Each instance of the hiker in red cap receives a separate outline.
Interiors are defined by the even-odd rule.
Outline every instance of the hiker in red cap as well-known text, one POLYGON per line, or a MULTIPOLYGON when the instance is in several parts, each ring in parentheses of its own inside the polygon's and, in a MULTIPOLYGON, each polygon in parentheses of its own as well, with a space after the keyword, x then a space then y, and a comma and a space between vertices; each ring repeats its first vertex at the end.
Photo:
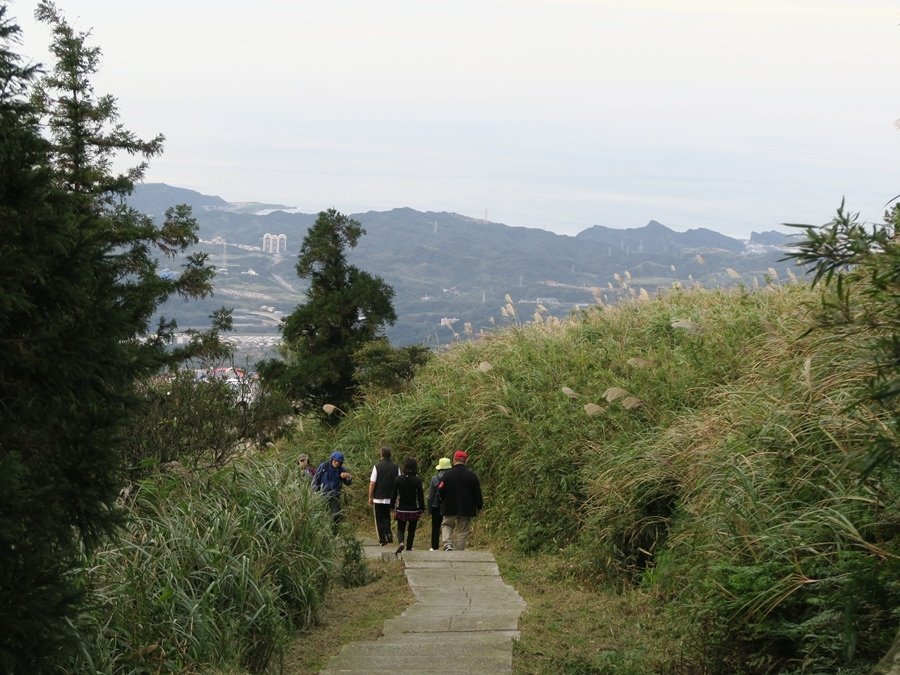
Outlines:
POLYGON ((479 480, 476 474, 467 467, 468 453, 459 449, 453 456, 453 466, 445 473, 438 486, 441 502, 441 512, 443 519, 441 530, 444 551, 464 550, 469 533, 471 520, 480 513, 483 507, 482 493, 479 480))

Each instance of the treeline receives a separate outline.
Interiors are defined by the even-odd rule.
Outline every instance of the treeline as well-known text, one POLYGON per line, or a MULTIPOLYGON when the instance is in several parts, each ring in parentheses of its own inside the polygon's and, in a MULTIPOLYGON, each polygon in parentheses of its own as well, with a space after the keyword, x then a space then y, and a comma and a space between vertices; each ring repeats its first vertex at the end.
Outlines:
POLYGON ((309 300, 287 317, 283 356, 254 371, 254 364, 237 364, 226 334, 233 327, 230 309, 214 310, 209 330, 186 330, 189 340, 176 347, 177 323, 158 313, 167 299, 196 300, 211 296, 214 270, 204 253, 196 253, 197 225, 187 205, 169 207, 160 223, 130 207, 127 200, 151 158, 162 151, 164 137, 140 140, 121 123, 114 97, 93 91, 102 52, 74 29, 51 1, 38 4, 35 16, 51 28, 50 66, 32 66, 19 52, 22 36, 5 3, 0 3, 0 452, 0 672, 172 672, 204 666, 264 669, 295 631, 315 621, 330 583, 359 584, 369 579, 358 540, 346 531, 337 540, 322 522, 322 507, 291 468, 246 458, 278 437, 298 412, 327 420, 327 409, 350 409, 362 383, 388 391, 402 386, 430 353, 424 348, 393 349, 380 335, 385 324, 393 321, 392 290, 383 281, 346 263, 346 254, 365 230, 335 210, 321 213, 302 246, 296 271, 310 281, 309 300), (112 163, 123 155, 135 158, 135 166, 120 174, 112 163), (180 271, 161 273, 178 259, 180 271))
MULTIPOLYGON (((51 29, 53 63, 45 70, 31 64, 18 51, 22 32, 0 3, 0 673, 43 672, 54 667, 79 671, 72 659, 96 638, 83 621, 120 632, 128 669, 141 662, 137 656, 147 649, 149 660, 170 652, 162 634, 146 640, 137 633, 123 638, 124 626, 90 613, 105 596, 117 612, 129 607, 111 586, 98 593, 97 570, 108 570, 93 556, 110 557, 105 543, 120 536, 134 544, 135 527, 141 527, 149 486, 132 483, 131 500, 119 491, 165 462, 175 460, 196 466, 221 464, 242 438, 258 438, 279 413, 264 396, 250 406, 235 406, 234 392, 222 381, 199 384, 178 373, 184 366, 202 367, 228 360, 232 352, 220 332, 230 329, 230 312, 220 309, 208 331, 194 332, 185 347, 171 347, 177 326, 164 318, 153 326, 150 320, 167 297, 203 298, 211 293, 213 272, 204 254, 191 253, 197 227, 188 207, 173 206, 159 223, 127 206, 126 199, 147 166, 146 162, 162 150, 163 136, 143 141, 120 123, 115 98, 94 93, 91 78, 97 72, 101 51, 73 29, 51 2, 40 2, 35 15, 51 29), (159 261, 185 255, 178 275, 158 275, 159 261), (126 154, 137 164, 125 174, 112 171, 113 158, 126 154)), ((135 577, 144 579, 149 567, 136 559, 135 577)))

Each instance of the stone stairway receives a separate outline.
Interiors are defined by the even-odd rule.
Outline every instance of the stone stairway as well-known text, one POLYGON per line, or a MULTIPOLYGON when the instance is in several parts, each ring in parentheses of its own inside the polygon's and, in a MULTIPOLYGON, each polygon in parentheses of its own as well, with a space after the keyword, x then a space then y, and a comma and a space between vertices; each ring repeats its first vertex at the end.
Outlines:
MULTIPOLYGON (((517 592, 503 581, 493 555, 485 550, 445 551, 415 551, 402 552, 401 560, 415 600, 401 615, 386 622, 382 636, 374 641, 355 642, 343 646, 322 672, 328 674, 347 673, 390 674, 415 673, 512 673, 512 641, 517 635, 518 618, 526 604, 517 592)), ((363 540, 367 557, 394 559, 393 551, 387 551, 372 540, 363 540)))

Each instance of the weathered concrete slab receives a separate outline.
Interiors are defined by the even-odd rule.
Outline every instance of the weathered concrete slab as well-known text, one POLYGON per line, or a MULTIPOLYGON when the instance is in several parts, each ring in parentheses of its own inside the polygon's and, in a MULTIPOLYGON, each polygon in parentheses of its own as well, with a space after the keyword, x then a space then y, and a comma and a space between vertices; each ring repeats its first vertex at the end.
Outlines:
POLYGON ((485 551, 469 549, 462 551, 420 551, 415 549, 412 551, 405 551, 401 554, 405 561, 414 563, 423 562, 485 562, 494 563, 495 559, 489 551, 485 551))
POLYGON ((404 645, 395 645, 387 649, 374 651, 368 654, 364 662, 354 656, 341 654, 330 661, 323 673, 328 675, 340 673, 350 674, 355 673, 370 675, 374 673, 409 674, 436 673, 469 674, 512 673, 512 650, 499 648, 489 651, 483 648, 469 649, 459 645, 447 645, 442 648, 433 647, 423 650, 416 648, 409 649, 404 645))
POLYGON ((367 643, 365 659, 361 661, 350 644, 344 647, 329 663, 324 673, 470 673, 496 673, 511 672, 512 655, 511 644, 512 636, 496 636, 492 637, 476 634, 455 634, 452 641, 441 640, 439 635, 419 634, 367 643))
POLYGON ((519 594, 502 580, 492 553, 485 551, 404 551, 399 558, 394 556, 395 546, 380 547, 375 540, 363 540, 366 557, 375 559, 396 560, 404 565, 407 578, 416 600, 403 614, 387 621, 379 640, 352 643, 344 646, 329 662, 323 673, 365 673, 369 675, 415 673, 509 673, 512 669, 512 641, 518 636, 517 623, 526 604, 519 594))
POLYGON ((496 563, 492 562, 473 561, 468 562, 448 560, 432 561, 412 561, 405 555, 401 556, 407 569, 412 570, 432 570, 447 575, 451 575, 458 571, 464 572, 467 577, 472 575, 499 576, 499 569, 496 563))

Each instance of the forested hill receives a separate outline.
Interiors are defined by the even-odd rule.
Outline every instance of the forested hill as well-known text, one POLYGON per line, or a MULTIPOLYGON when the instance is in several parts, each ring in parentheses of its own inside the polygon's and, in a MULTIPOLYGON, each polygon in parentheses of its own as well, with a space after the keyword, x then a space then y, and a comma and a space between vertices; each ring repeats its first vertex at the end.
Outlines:
MULTIPOLYGON (((771 268, 786 275, 782 248, 786 235, 775 232, 756 234, 749 244, 704 228, 677 232, 653 220, 641 228, 622 229, 593 225, 573 237, 535 228, 516 227, 444 212, 422 212, 403 207, 388 211, 351 214, 368 232, 349 256, 354 264, 385 279, 396 290, 395 305, 399 321, 387 332, 396 345, 420 342, 442 343, 464 337, 463 328, 468 322, 474 333, 502 322, 528 319, 539 303, 561 318, 579 306, 616 301, 624 294, 653 293, 659 288, 700 283, 709 286, 762 283, 771 268), (504 318, 499 314, 507 293, 512 297, 518 316, 504 318)), ((273 316, 290 311, 302 298, 303 287, 293 271, 300 243, 317 214, 296 212, 283 204, 229 203, 222 198, 161 184, 145 184, 137 187, 130 203, 145 213, 160 217, 168 207, 178 203, 190 204, 200 225, 200 236, 220 272, 216 286, 218 293, 210 302, 165 308, 184 326, 202 326, 212 306, 236 306, 239 331, 271 330, 276 323, 258 315, 260 307, 274 308, 273 316), (264 253, 262 247, 264 234, 285 235, 287 247, 283 254, 264 253)))

